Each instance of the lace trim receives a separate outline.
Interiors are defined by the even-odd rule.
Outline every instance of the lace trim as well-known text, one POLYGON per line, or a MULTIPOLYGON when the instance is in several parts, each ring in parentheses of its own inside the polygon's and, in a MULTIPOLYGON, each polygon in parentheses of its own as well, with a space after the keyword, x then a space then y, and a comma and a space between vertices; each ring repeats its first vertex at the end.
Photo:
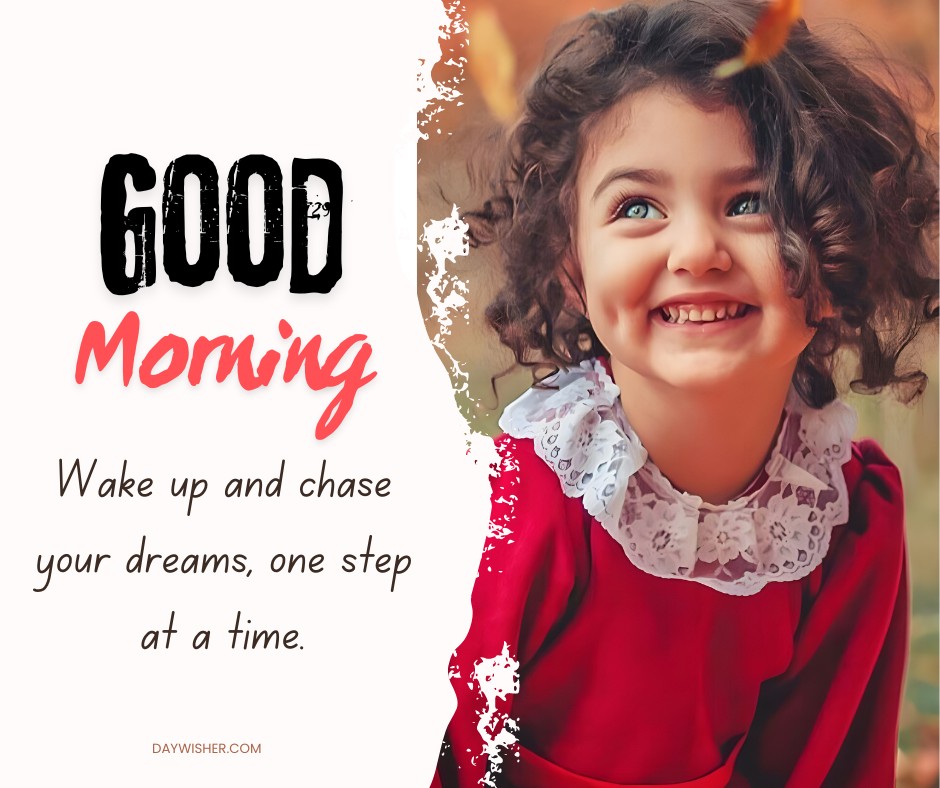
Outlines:
POLYGON ((848 496, 841 466, 850 458, 856 413, 838 400, 819 410, 806 406, 794 391, 789 392, 778 440, 765 466, 766 482, 724 505, 710 505, 699 497, 676 490, 651 461, 620 407, 619 389, 596 359, 560 372, 545 381, 550 388, 532 388, 507 407, 498 424, 509 436, 533 439, 536 453, 555 471, 567 497, 582 497, 585 509, 621 545, 630 561, 640 570, 659 577, 691 580, 731 595, 752 595, 769 583, 804 578, 821 563, 828 550, 832 528, 848 521, 848 496))

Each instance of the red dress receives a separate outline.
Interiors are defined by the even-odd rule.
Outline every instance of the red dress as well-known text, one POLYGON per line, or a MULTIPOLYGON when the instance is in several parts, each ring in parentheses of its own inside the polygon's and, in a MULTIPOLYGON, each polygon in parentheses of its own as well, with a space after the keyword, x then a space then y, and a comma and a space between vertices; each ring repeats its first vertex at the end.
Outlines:
POLYGON ((821 565, 801 580, 770 583, 752 596, 732 596, 693 582, 656 577, 633 566, 618 543, 585 512, 580 499, 564 496, 555 472, 535 453, 532 440, 503 438, 498 442, 504 470, 493 482, 493 524, 505 524, 513 506, 510 538, 489 537, 472 597, 473 622, 450 667, 459 706, 448 728, 433 785, 443 788, 485 785, 518 788, 590 788, 675 785, 702 788, 725 786, 893 786, 900 696, 906 655, 908 602, 901 488, 898 472, 874 442, 853 443, 852 457, 843 467, 850 504, 849 523, 833 528, 830 547, 821 565), (474 677, 474 668, 499 655, 518 660, 519 685, 490 695, 490 714, 479 713, 488 705, 474 677), (489 760, 483 740, 498 738, 501 726, 515 743, 489 760))

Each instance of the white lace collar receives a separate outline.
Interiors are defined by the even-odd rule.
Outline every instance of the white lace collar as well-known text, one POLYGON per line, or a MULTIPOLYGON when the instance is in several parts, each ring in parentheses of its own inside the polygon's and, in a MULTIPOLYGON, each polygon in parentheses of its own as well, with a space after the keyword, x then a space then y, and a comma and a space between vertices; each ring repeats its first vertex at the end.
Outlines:
POLYGON ((711 506, 699 497, 676 490, 647 457, 647 453, 626 420, 619 399, 620 390, 597 359, 560 372, 545 381, 550 388, 532 388, 507 407, 498 424, 511 437, 533 439, 536 453, 556 472, 567 497, 582 497, 585 509, 621 545, 630 561, 640 570, 659 577, 691 580, 730 595, 752 595, 770 582, 794 580, 806 576, 821 563, 828 550, 832 528, 848 520, 848 497, 841 465, 849 460, 857 416, 846 404, 836 401, 819 410, 808 407, 791 389, 777 443, 765 467, 767 481, 725 505, 711 506))

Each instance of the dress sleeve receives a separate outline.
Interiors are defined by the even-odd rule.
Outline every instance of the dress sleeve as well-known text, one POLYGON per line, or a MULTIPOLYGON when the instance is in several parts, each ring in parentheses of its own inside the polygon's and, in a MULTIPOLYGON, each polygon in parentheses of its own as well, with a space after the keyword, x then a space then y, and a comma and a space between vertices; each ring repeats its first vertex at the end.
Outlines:
POLYGON ((854 447, 852 460, 844 466, 850 497, 850 521, 834 529, 829 553, 821 566, 805 580, 801 621, 797 632, 793 659, 786 673, 763 686, 754 723, 741 753, 732 786, 851 786, 855 788, 886 788, 894 786, 899 710, 908 640, 909 597, 903 525, 903 505, 899 473, 874 443, 866 441, 854 447))
POLYGON ((502 438, 497 441, 500 458, 498 473, 493 479, 491 522, 472 596, 472 619, 468 634, 450 662, 450 677, 457 699, 457 709, 447 730, 432 788, 461 788, 493 784, 515 736, 516 724, 512 714, 513 699, 519 688, 519 674, 548 640, 577 601, 588 564, 585 536, 586 520, 579 500, 566 498, 555 474, 534 452, 531 441, 502 438))

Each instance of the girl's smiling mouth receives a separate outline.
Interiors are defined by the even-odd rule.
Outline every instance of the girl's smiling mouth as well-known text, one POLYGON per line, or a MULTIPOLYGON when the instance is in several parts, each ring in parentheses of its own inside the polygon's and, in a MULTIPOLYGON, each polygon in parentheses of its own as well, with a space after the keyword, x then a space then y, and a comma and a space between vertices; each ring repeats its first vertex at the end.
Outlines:
POLYGON ((651 317, 656 322, 673 326, 687 325, 700 326, 723 324, 740 321, 757 311, 757 307, 739 298, 726 293, 688 293, 674 296, 663 302, 651 311, 651 317))
POLYGON ((748 304, 735 301, 711 301, 703 303, 672 303, 653 310, 667 323, 681 325, 687 323, 702 324, 740 320, 755 308, 748 304))

